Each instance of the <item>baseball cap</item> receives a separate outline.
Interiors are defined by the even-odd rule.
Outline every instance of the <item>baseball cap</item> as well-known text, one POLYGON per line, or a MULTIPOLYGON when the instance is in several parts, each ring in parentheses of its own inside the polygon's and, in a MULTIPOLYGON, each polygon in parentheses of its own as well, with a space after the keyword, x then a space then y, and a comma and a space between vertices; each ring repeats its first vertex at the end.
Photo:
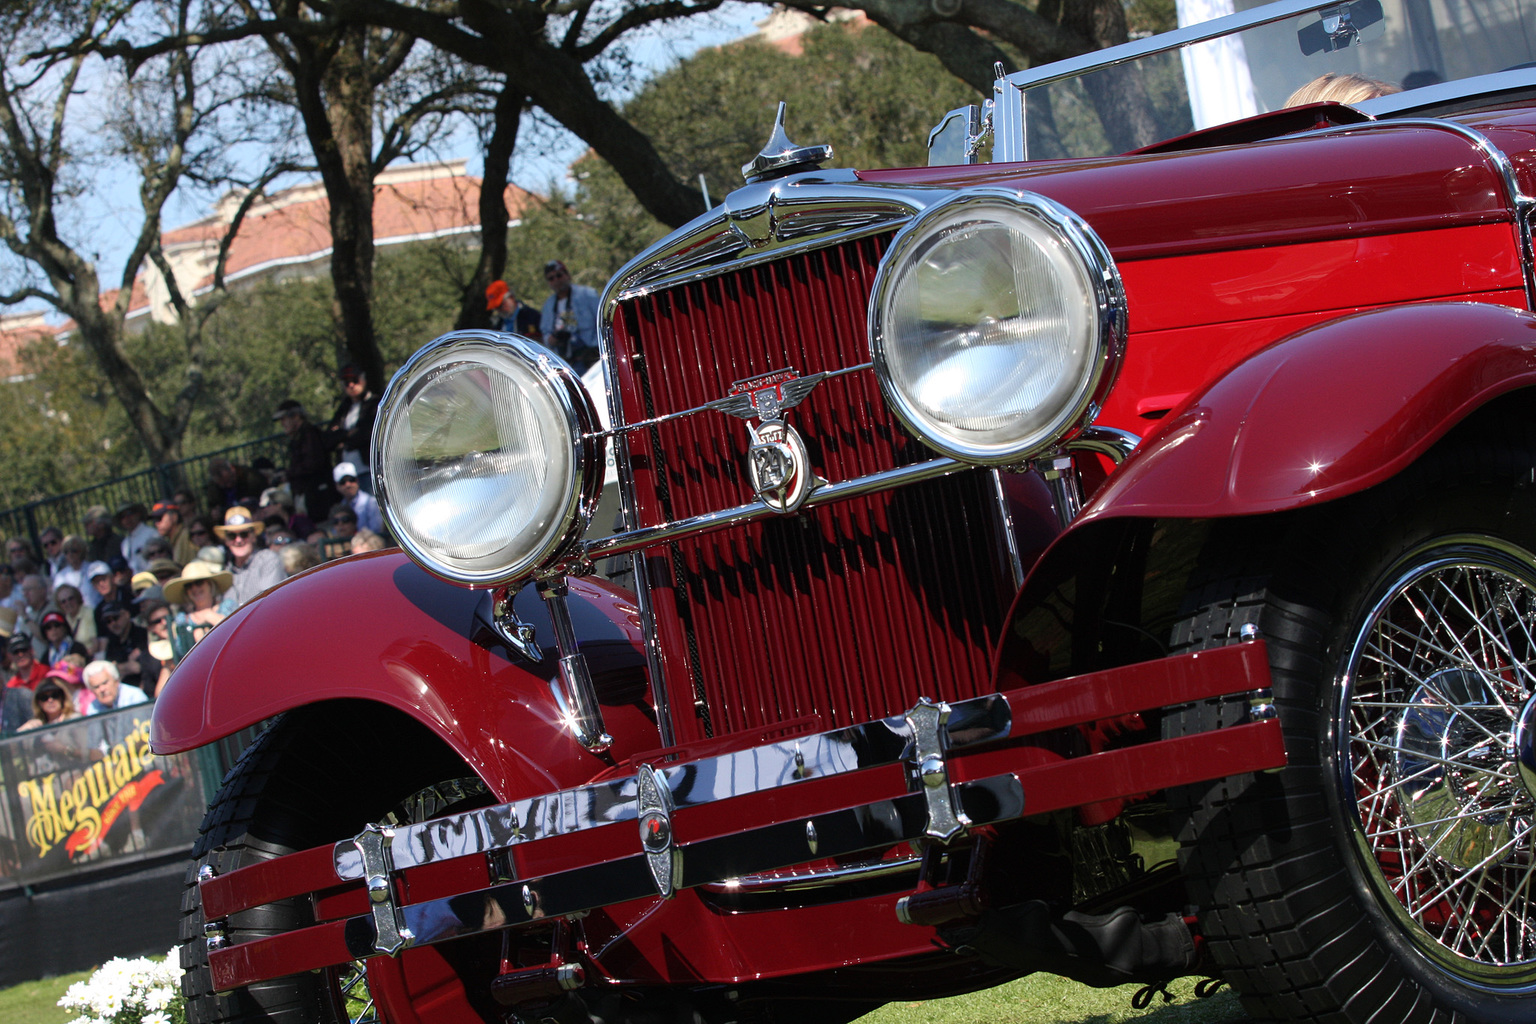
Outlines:
POLYGON ((506 282, 501 280, 492 281, 487 287, 486 292, 487 311, 494 310, 500 306, 510 289, 506 282))

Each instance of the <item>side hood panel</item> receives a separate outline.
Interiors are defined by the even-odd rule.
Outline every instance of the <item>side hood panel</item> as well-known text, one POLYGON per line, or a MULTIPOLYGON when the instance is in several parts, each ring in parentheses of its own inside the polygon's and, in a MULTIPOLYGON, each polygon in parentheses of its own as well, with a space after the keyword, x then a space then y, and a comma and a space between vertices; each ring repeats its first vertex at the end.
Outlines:
POLYGON ((1416 125, 1382 122, 1343 132, 1288 137, 1239 147, 1091 160, 862 172, 864 181, 961 187, 989 184, 1035 191, 1060 202, 1087 218, 1119 260, 1485 223, 1511 218, 1497 168, 1468 139, 1452 131, 1416 125))

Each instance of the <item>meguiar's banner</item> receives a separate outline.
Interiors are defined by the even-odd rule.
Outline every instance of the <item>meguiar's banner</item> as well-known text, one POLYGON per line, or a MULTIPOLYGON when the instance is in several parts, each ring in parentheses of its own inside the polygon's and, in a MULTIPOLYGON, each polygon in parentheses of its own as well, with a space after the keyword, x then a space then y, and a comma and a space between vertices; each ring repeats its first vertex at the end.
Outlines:
POLYGON ((0 876, 7 882, 25 885, 190 848, 207 802, 199 752, 167 757, 154 756, 149 747, 151 705, 138 705, 101 715, 73 719, 61 725, 17 734, 0 740, 0 778, 5 801, 0 813, 0 876))

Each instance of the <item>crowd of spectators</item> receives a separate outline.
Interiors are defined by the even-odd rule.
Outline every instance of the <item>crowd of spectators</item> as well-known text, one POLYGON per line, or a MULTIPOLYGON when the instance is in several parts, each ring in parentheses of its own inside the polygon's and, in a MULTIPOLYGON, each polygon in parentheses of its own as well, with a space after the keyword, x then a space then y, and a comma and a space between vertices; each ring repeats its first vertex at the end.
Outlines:
POLYGON ((377 403, 356 367, 346 366, 339 374, 344 396, 333 419, 323 428, 311 423, 299 402, 284 401, 275 414, 289 437, 289 466, 283 470, 262 459, 247 467, 219 457, 209 463, 209 482, 201 496, 185 488, 150 506, 126 501, 112 512, 100 505, 85 510, 78 534, 53 524, 39 532, 40 552, 24 537, 7 539, 0 578, 0 734, 29 730, 154 699, 180 659, 224 618, 284 579, 331 559, 382 548, 388 544, 378 504, 368 489, 367 453, 377 403))

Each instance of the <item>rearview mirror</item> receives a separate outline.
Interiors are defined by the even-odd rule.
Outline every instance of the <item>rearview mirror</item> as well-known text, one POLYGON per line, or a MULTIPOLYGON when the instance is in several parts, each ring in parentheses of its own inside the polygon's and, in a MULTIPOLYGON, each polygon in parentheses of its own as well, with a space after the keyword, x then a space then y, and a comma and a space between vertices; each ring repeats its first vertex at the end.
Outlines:
POLYGON ((1309 56, 1318 52, 1333 52, 1362 41, 1361 31, 1382 22, 1384 15, 1380 0, 1353 0, 1320 11, 1320 20, 1299 30, 1297 34, 1302 54, 1309 56))

